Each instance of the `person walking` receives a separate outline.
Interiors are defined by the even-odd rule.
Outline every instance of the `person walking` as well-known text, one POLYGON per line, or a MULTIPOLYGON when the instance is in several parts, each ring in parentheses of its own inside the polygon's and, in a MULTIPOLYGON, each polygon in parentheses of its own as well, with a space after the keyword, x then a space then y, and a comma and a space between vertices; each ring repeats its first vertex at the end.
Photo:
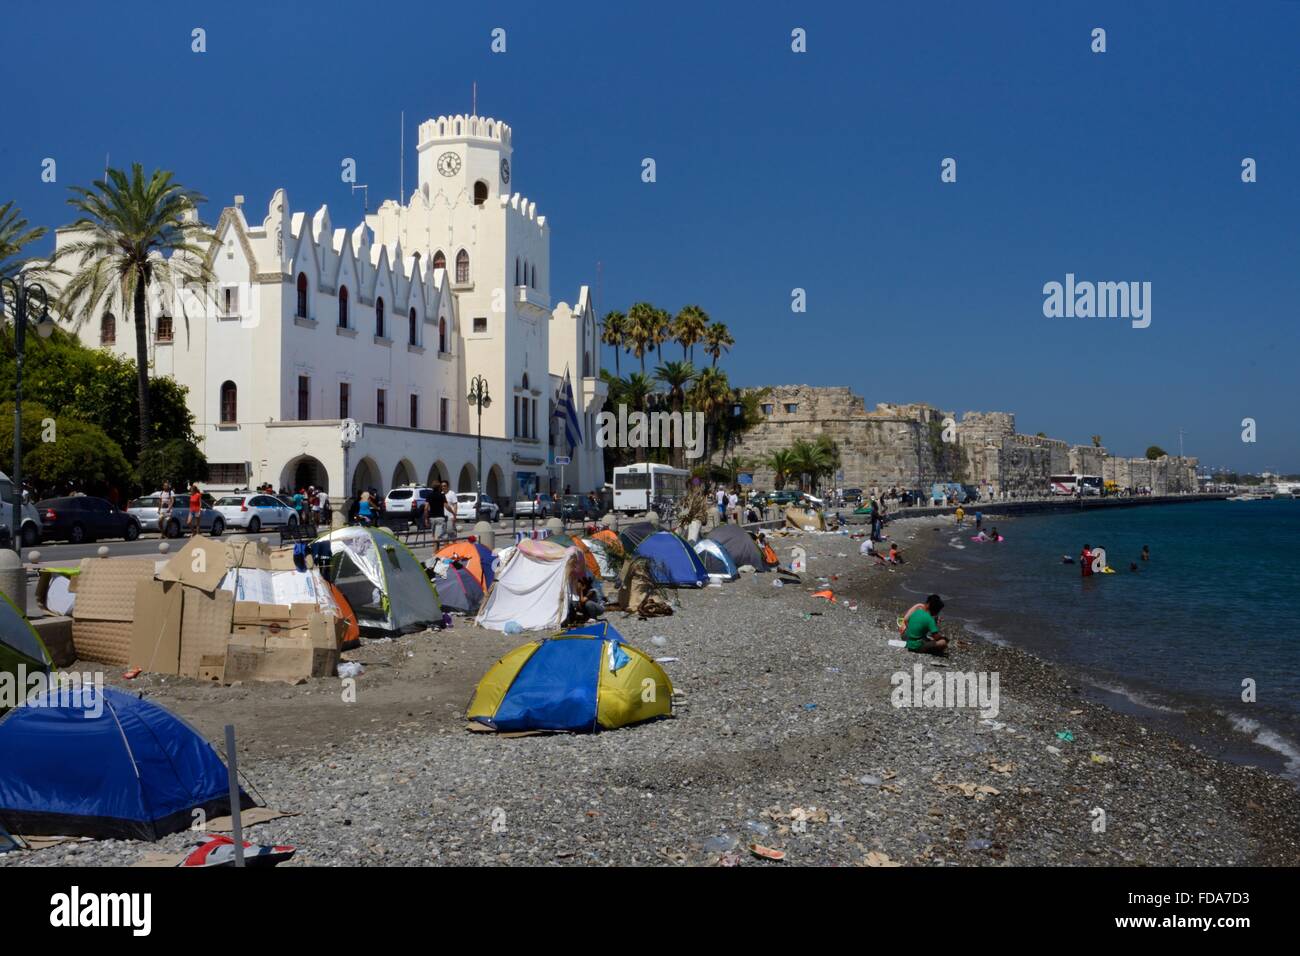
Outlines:
POLYGON ((445 501, 444 509, 447 516, 447 522, 446 526, 450 537, 454 539, 457 534, 457 496, 450 488, 449 482, 442 481, 442 491, 445 501))
POLYGON ((175 497, 170 481, 164 481, 159 498, 159 517, 158 528, 161 534, 166 537, 170 521, 172 517, 175 503, 175 497))
POLYGON ((191 537, 199 533, 201 526, 202 495, 199 487, 195 482, 190 485, 189 506, 189 516, 187 526, 191 537))

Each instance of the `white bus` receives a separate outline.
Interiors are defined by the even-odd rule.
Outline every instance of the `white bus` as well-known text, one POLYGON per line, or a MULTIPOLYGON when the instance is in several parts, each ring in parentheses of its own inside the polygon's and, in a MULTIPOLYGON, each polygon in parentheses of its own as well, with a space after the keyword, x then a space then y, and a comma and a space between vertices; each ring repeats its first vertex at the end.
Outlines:
POLYGON ((665 465, 652 463, 642 463, 614 468, 613 507, 615 511, 623 513, 647 512, 657 503, 683 498, 686 493, 690 472, 665 465))
POLYGON ((1080 494, 1086 496, 1101 496, 1103 487, 1103 481, 1102 476, 1066 474, 1052 475, 1049 480, 1051 493, 1057 495, 1071 495, 1080 494))

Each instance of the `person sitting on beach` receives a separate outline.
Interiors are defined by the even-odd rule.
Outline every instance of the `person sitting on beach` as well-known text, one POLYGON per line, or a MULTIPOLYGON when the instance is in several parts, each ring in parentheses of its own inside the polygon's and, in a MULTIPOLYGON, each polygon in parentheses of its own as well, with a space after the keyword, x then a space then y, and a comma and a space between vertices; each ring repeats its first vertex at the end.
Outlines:
POLYGON ((945 656, 948 644, 947 639, 940 635, 937 620, 945 604, 938 594, 930 594, 923 605, 919 604, 910 609, 904 617, 902 634, 909 651, 945 656))
POLYGON ((893 564, 901 564, 905 562, 896 543, 891 543, 888 558, 888 563, 893 564))
POLYGON ((580 581, 575 589, 574 606, 575 614, 593 620, 603 615, 605 608, 604 599, 598 585, 590 574, 586 574, 580 581))
POLYGON ((997 543, 1000 539, 1000 537, 996 526, 993 526, 991 532, 988 536, 988 540, 997 543))
POLYGON ((1148 545, 1144 545, 1141 552, 1140 559, 1143 561, 1150 561, 1150 551, 1148 545))
POLYGON ((875 550, 874 545, 870 538, 866 538, 860 546, 860 554, 873 558, 879 564, 883 565, 887 563, 883 555, 875 550))

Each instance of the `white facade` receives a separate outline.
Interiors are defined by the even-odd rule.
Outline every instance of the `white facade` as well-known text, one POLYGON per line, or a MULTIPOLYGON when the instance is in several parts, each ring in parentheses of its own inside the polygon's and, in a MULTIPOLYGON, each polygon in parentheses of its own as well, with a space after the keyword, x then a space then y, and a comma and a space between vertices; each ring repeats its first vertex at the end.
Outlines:
MULTIPOLYGON (((463 115, 431 119, 419 126, 419 183, 406 206, 389 200, 353 230, 333 227, 324 205, 312 215, 292 210, 285 190, 276 191, 261 223, 249 223, 240 201, 222 211, 209 255, 216 280, 212 303, 160 293, 151 296, 149 338, 153 375, 172 375, 185 384, 215 491, 272 483, 277 487, 324 486, 336 500, 364 488, 446 479, 458 490, 474 490, 477 480, 477 410, 466 401, 471 378, 485 377, 493 403, 482 415, 483 490, 499 500, 518 497, 522 485, 535 480, 537 490, 562 491, 554 456, 569 454, 562 429, 551 429, 551 413, 567 366, 584 437, 564 472, 564 483, 583 493, 604 483, 603 458, 590 427, 605 398, 590 294, 581 286, 575 304, 550 307, 549 226, 534 204, 511 191, 511 128, 492 119, 463 115), (359 440, 346 450, 340 439, 344 418, 362 423, 359 440)), ((131 320, 117 310, 115 336, 107 337, 102 315, 80 324, 81 340, 135 358, 131 320)))

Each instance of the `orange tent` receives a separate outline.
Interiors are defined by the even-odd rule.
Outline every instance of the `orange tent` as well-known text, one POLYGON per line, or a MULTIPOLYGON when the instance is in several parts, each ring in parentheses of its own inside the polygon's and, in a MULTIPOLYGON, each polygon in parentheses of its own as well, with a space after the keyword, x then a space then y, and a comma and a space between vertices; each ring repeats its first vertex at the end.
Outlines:
POLYGON ((618 553, 623 553, 623 546, 617 534, 611 528, 604 528, 591 536, 592 540, 600 542, 605 545, 606 549, 618 553))
POLYGON ((435 553, 434 557, 438 559, 459 561, 462 565, 476 580, 485 591, 489 585, 486 570, 483 565, 483 554, 487 549, 480 545, 466 541, 457 541, 446 546, 435 553))
POLYGON ((345 635, 342 649, 349 649, 360 645, 360 631, 357 618, 345 596, 333 583, 326 581, 331 593, 332 598, 339 609, 340 617, 346 624, 347 628, 345 635))

